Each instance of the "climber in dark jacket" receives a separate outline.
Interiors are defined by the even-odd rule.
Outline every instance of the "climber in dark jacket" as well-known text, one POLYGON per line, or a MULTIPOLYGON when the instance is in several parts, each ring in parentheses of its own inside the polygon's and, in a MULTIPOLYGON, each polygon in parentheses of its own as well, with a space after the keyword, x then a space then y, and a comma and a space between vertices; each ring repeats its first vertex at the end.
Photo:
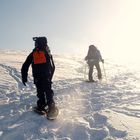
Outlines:
POLYGON ((89 48, 87 56, 85 57, 85 61, 86 60, 89 67, 89 74, 88 75, 89 81, 94 82, 92 74, 93 74, 93 70, 94 66, 96 67, 97 71, 97 75, 99 80, 103 79, 102 78, 102 75, 100 66, 99 62, 102 61, 100 62, 104 63, 104 60, 103 60, 99 50, 93 45, 90 45, 89 48))
POLYGON ((54 73, 55 67, 53 60, 53 58, 50 52, 49 48, 47 44, 47 38, 45 37, 34 37, 33 39, 35 42, 35 47, 31 53, 28 56, 26 60, 23 64, 21 69, 22 81, 25 86, 27 81, 28 73, 29 66, 32 65, 32 72, 34 80, 34 84, 36 85, 37 91, 37 95, 38 99, 37 103, 37 107, 40 111, 44 110, 47 105, 49 110, 53 109, 55 107, 55 103, 53 98, 54 94, 51 86, 52 84, 52 78, 54 73))

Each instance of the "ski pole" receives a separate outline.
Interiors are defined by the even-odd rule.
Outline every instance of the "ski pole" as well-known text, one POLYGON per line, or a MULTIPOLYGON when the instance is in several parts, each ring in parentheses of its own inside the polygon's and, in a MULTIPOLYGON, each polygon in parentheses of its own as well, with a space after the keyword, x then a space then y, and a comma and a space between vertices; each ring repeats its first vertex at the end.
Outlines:
POLYGON ((84 81, 86 78, 86 62, 84 65, 84 81))
POLYGON ((104 64, 103 62, 102 64, 104 73, 106 82, 107 84, 107 78, 105 69, 104 64))

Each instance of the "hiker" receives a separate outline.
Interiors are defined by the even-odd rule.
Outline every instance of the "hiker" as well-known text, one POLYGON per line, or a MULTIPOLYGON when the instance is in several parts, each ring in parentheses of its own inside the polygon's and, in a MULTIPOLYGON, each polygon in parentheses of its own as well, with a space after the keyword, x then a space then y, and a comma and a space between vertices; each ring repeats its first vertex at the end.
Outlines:
POLYGON ((52 78, 54 73, 55 67, 51 53, 50 55, 50 50, 47 44, 47 38, 45 37, 35 37, 34 36, 33 41, 35 41, 35 47, 31 53, 28 56, 23 64, 21 69, 22 81, 25 86, 26 86, 27 79, 28 75, 28 70, 31 63, 32 67, 32 72, 34 80, 34 83, 36 87, 37 91, 37 95, 38 99, 37 104, 37 109, 41 111, 43 111, 47 105, 48 107, 48 111, 53 111, 51 110, 55 109, 55 103, 53 98, 54 94, 53 90, 52 89, 52 78))
POLYGON ((102 78, 102 75, 100 66, 99 62, 102 61, 100 62, 104 63, 104 60, 103 60, 99 50, 93 45, 90 45, 89 48, 87 55, 85 58, 85 59, 87 62, 89 69, 88 77, 90 82, 95 82, 95 80, 93 78, 92 73, 93 75, 93 71, 94 65, 96 67, 97 71, 97 75, 99 80, 103 79, 102 78))

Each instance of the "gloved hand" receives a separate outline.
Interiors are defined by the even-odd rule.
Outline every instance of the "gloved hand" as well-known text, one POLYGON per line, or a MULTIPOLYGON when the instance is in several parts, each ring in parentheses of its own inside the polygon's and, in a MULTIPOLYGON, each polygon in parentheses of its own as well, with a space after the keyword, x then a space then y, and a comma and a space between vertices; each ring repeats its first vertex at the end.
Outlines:
POLYGON ((104 63, 104 59, 100 60, 103 62, 101 63, 104 63))
POLYGON ((24 85, 25 87, 26 85, 27 79, 23 79, 22 77, 22 82, 24 85))

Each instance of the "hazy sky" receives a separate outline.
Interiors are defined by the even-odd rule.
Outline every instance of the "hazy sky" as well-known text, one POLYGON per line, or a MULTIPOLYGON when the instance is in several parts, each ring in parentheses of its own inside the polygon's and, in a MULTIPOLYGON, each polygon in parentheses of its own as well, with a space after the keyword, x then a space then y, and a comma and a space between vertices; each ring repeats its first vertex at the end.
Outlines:
POLYGON ((37 36, 47 36, 49 45, 53 53, 67 53, 71 52, 83 53, 87 53, 88 46, 91 44, 95 44, 101 51, 104 56, 120 57, 124 58, 129 59, 133 56, 138 57, 140 50, 140 38, 139 40, 140 32, 140 0, 0 0, 0 49, 13 49, 32 50, 34 43, 33 45, 32 37, 37 36))

